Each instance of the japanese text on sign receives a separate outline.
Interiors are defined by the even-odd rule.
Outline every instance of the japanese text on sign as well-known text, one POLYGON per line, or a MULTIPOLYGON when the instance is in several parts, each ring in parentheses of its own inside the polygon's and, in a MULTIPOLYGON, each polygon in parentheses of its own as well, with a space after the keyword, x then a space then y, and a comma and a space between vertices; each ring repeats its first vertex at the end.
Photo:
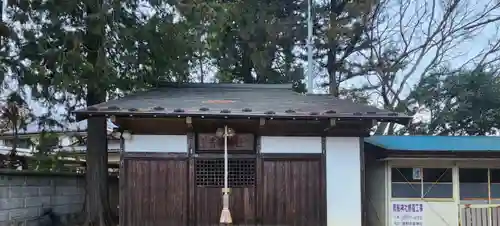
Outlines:
POLYGON ((418 202, 414 202, 410 203, 406 202, 392 202, 392 226, 423 226, 424 212, 423 204, 418 202))

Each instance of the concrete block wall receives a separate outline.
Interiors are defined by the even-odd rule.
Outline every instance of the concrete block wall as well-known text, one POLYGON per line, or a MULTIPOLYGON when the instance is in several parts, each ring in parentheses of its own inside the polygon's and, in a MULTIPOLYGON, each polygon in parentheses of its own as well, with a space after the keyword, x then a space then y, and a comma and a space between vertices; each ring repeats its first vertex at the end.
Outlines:
POLYGON ((73 215, 82 213, 85 193, 85 184, 84 177, 75 175, 73 176, 50 175, 24 174, 19 172, 15 173, 0 173, 0 226, 9 225, 36 225, 36 219, 43 214, 43 209, 50 208, 59 216, 63 219, 73 215))

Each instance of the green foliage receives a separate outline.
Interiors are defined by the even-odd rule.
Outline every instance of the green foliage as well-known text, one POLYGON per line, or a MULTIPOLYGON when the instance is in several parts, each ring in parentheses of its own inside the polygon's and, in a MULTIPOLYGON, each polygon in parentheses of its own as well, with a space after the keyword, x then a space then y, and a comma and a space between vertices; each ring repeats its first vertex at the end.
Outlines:
POLYGON ((210 59, 217 68, 216 80, 223 82, 268 83, 301 83, 303 78, 302 70, 297 64, 297 60, 293 50, 297 42, 303 39, 303 32, 305 28, 301 22, 303 18, 299 13, 304 11, 299 7, 304 6, 302 1, 259 1, 191 1, 187 4, 183 4, 178 7, 190 25, 197 28, 196 32, 201 40, 194 44, 206 51, 207 55, 199 55, 210 59))
POLYGON ((38 136, 38 141, 35 148, 37 154, 44 155, 49 156, 47 155, 53 154, 53 150, 59 146, 59 138, 58 134, 51 132, 42 131, 38 136))
POLYGON ((325 76, 329 79, 322 86, 328 86, 331 94, 337 96, 341 95, 340 84, 359 76, 363 76, 375 69, 367 62, 361 62, 359 57, 353 57, 357 54, 370 48, 376 40, 373 40, 365 33, 370 31, 372 10, 376 4, 371 1, 348 1, 329 0, 315 4, 315 30, 316 40, 314 40, 316 53, 315 58, 326 72, 325 76))
POLYGON ((93 0, 71 1, 48 1, 28 0, 26 1, 9 1, 8 12, 13 22, 23 25, 18 34, 21 38, 17 42, 20 60, 30 60, 20 70, 18 80, 20 84, 30 86, 34 97, 46 103, 47 107, 65 103, 69 111, 74 109, 75 100, 86 100, 88 90, 99 91, 114 96, 118 90, 126 93, 156 85, 159 80, 189 81, 189 72, 192 49, 189 43, 192 38, 185 31, 187 26, 181 22, 173 22, 173 13, 168 11, 165 6, 166 2, 158 1, 149 8, 155 11, 154 16, 146 15, 140 7, 141 1, 119 1, 115 0, 97 1, 93 0), (37 26, 26 26, 34 23, 37 26))
POLYGON ((20 94, 16 92, 12 92, 1 102, 4 102, 0 104, 0 134, 6 132, 7 132, 13 136, 13 151, 12 155, 15 155, 15 150, 16 152, 19 131, 22 129, 26 129, 27 124, 34 118, 30 110, 28 105, 20 94))
POLYGON ((423 79, 416 87, 410 96, 414 101, 410 103, 423 107, 427 110, 430 116, 429 122, 423 122, 412 125, 407 129, 408 132, 422 134, 457 135, 480 135, 497 134, 500 127, 500 82, 498 74, 483 69, 473 70, 465 70, 453 72, 446 69, 430 74, 423 79))
MULTIPOLYGON (((16 33, 15 43, 19 50, 18 60, 30 60, 18 66, 18 78, 20 84, 35 87, 32 91, 33 96, 42 101, 49 107, 63 103, 70 111, 75 108, 75 100, 87 100, 88 90, 99 90, 107 94, 110 98, 154 86, 159 80, 185 82, 193 79, 193 69, 199 64, 215 65, 215 79, 221 82, 270 83, 293 83, 297 91, 306 91, 303 83, 304 73, 297 48, 304 44, 307 31, 305 20, 307 0, 279 1, 206 1, 194 0, 185 2, 165 1, 114 0, 46 1, 30 0, 25 1, 8 1, 7 14, 12 21, 23 25, 36 24, 36 26, 23 26, 16 33)), ((329 51, 341 56, 342 52, 357 52, 369 43, 363 39, 361 32, 365 27, 364 19, 370 7, 363 7, 352 3, 332 1, 326 4, 315 4, 315 25, 318 39, 316 43, 317 55, 323 62, 329 51)), ((361 73, 359 67, 351 63, 345 63, 344 56, 328 68, 328 72, 334 67, 339 83, 361 73), (359 69, 342 68, 355 66, 359 69)))
POLYGON ((6 132, 13 137, 12 141, 12 148, 6 156, 0 155, 0 168, 5 168, 15 169, 19 167, 26 168, 26 163, 25 158, 21 156, 17 156, 17 148, 19 140, 19 131, 22 129, 26 129, 26 127, 29 122, 33 117, 31 113, 27 104, 21 94, 17 92, 11 92, 5 99, 0 102, 0 135, 6 132))
POLYGON ((75 158, 75 154, 72 154, 60 152, 56 152, 49 155, 50 154, 39 153, 35 153, 33 157, 27 158, 28 167, 27 170, 39 171, 44 172, 79 172, 84 162, 79 160, 75 158))

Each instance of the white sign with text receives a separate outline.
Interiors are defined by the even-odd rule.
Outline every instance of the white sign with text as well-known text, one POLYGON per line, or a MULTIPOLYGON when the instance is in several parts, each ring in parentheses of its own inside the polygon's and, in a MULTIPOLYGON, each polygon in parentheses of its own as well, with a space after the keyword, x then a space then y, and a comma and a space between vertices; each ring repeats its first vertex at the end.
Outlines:
POLYGON ((392 204, 392 226, 423 226, 424 218, 424 202, 398 201, 393 201, 392 204))

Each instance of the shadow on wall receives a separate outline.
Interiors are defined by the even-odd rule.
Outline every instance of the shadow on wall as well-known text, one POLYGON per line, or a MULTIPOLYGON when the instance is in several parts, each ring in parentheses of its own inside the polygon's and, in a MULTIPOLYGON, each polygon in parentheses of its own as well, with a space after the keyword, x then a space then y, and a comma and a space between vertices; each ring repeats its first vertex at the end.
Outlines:
MULTIPOLYGON (((85 214, 84 212, 67 215, 63 215, 63 216, 56 214, 52 208, 46 208, 42 211, 41 215, 32 221, 34 223, 38 226, 60 226, 73 225, 77 224, 78 225, 83 223, 85 219, 85 214)), ((118 178, 110 177, 109 182, 109 201, 111 210, 113 215, 118 219, 118 203, 119 201, 118 178)), ((82 209, 83 211, 83 204, 82 209)))
POLYGON ((58 216, 54 213, 52 208, 47 208, 49 209, 45 209, 41 216, 37 219, 34 221, 36 221, 38 226, 61 226, 63 225, 59 216, 58 216))
MULTIPOLYGON (((5 171, 0 171, 0 213, 0 225, 64 225, 70 222, 79 222, 85 215, 84 211, 85 191, 85 179, 82 174, 55 173, 51 172, 5 171)), ((117 177, 109 177, 109 201, 112 213, 117 216, 118 214, 119 186, 117 177)))

